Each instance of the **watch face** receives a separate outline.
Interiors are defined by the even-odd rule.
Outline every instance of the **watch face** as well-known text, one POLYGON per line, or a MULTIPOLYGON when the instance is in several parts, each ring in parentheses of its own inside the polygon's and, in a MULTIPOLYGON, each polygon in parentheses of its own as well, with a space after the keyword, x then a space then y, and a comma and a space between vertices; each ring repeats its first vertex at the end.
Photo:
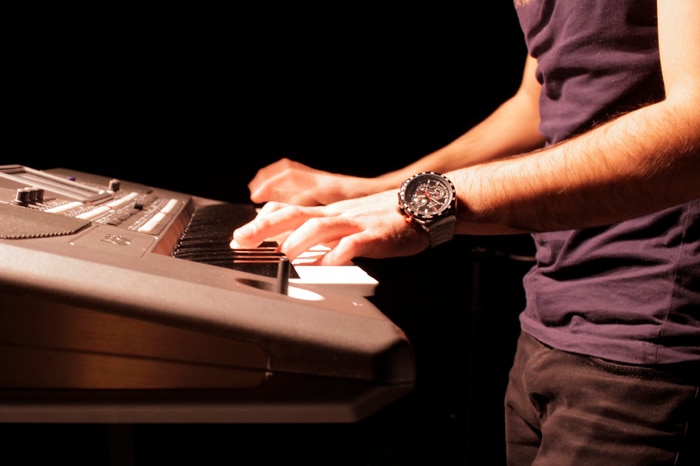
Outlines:
POLYGON ((431 172, 416 174, 404 182, 400 190, 399 195, 401 206, 408 214, 420 220, 429 220, 437 218, 450 211, 454 205, 455 201, 454 187, 449 179, 439 174, 431 172))

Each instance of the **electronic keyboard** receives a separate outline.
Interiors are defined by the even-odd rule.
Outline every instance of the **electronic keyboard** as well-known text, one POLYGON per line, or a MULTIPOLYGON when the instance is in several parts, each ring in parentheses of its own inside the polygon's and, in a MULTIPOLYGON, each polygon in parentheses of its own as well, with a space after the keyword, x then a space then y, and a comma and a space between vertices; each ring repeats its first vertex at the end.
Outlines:
POLYGON ((60 168, 39 171, 23 165, 1 165, 0 170, 0 422, 218 422, 251 423, 282 422, 355 422, 410 393, 416 380, 413 350, 404 332, 369 301, 377 282, 356 265, 328 267, 307 264, 323 247, 291 262, 270 242, 252 250, 230 250, 232 229, 255 217, 254 205, 228 203, 122 180, 60 168))

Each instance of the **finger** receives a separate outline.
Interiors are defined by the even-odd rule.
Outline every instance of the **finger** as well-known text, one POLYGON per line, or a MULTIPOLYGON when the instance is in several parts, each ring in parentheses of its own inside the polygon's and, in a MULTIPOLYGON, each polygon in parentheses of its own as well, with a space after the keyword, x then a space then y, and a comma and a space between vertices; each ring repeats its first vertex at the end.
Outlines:
POLYGON ((283 177, 279 176, 297 163, 287 158, 282 158, 266 166, 259 169, 252 180, 248 184, 249 189, 252 201, 257 203, 264 202, 271 200, 277 200, 284 201, 284 198, 275 198, 274 186, 279 182, 283 181, 283 177))
POLYGON ((317 189, 310 188, 306 189, 298 190, 297 191, 288 195, 287 201, 291 204, 299 205, 304 206, 316 206, 324 204, 323 202, 320 202, 316 193, 317 189))
POLYGON ((233 231, 233 238, 231 242, 231 247, 256 247, 264 241, 270 238, 277 237, 297 228, 310 218, 321 215, 321 212, 314 211, 313 208, 287 205, 276 203, 267 203, 263 207, 255 219, 233 231))
POLYGON ((313 183, 313 180, 309 180, 309 175, 306 173, 287 169, 265 179, 259 182, 256 189, 252 190, 250 196, 252 201, 257 203, 270 201, 274 201, 299 204, 293 200, 295 196, 306 191, 305 187, 313 183))
POLYGON ((258 216, 262 215, 266 215, 271 213, 285 208, 290 205, 287 203, 275 201, 269 201, 260 208, 258 212, 258 216))
POLYGON ((317 264, 327 266, 344 265, 349 264, 357 257, 365 256, 366 255, 362 252, 361 241, 357 241, 363 236, 360 234, 354 234, 356 235, 346 236, 339 241, 322 256, 318 259, 317 264))
POLYGON ((280 160, 279 160, 257 170, 255 175, 248 184, 248 187, 251 193, 257 192, 260 188, 260 185, 265 182, 268 178, 275 175, 279 170, 276 168, 280 165, 280 160))
POLYGON ((327 176, 327 172, 314 169, 298 162, 285 159, 284 163, 280 162, 273 168, 266 169, 264 174, 259 174, 249 185, 251 201, 259 203, 271 200, 309 206, 322 204, 316 193, 320 177, 327 176))
POLYGON ((278 189, 275 189, 276 185, 284 182, 279 179, 280 175, 279 174, 259 180, 254 184, 252 181, 249 185, 251 201, 258 203, 270 201, 279 201, 284 202, 286 199, 278 194, 278 189))
POLYGON ((406 222, 403 216, 397 218, 393 219, 387 218, 374 226, 358 229, 358 232, 342 238, 321 258, 320 265, 340 265, 350 262, 357 257, 376 258, 392 257, 414 255, 426 249, 429 244, 428 235, 406 222))
POLYGON ((346 236, 357 233, 361 228, 356 224, 340 217, 315 217, 307 220, 287 237, 282 244, 280 249, 292 260, 317 245, 321 244, 330 246, 332 251, 335 245, 346 236))
POLYGON ((265 223, 262 219, 276 211, 284 209, 287 205, 282 203, 274 202, 267 202, 259 209, 255 218, 245 224, 238 227, 233 230, 230 245, 233 248, 256 247, 267 238, 260 239, 264 233, 260 233, 260 230, 265 228, 265 223))
POLYGON ((261 168, 257 172, 251 183, 269 178, 291 167, 300 166, 303 166, 299 163, 287 158, 282 158, 261 168))

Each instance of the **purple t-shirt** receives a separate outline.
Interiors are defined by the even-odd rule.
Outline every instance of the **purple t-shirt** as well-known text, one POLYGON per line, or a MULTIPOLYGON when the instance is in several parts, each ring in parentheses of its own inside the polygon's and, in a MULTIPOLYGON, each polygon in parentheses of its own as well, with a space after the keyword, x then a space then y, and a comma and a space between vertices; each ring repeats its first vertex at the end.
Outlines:
MULTIPOLYGON (((550 346, 564 350, 632 364, 665 364, 700 360, 700 199, 650 215, 603 227, 534 234, 537 264, 524 278, 528 306, 521 315, 522 329, 550 346)), ((538 60, 537 78, 543 86, 540 101, 541 131, 551 145, 627 111, 662 99, 664 95, 657 47, 656 0, 514 0, 529 53, 538 60)))

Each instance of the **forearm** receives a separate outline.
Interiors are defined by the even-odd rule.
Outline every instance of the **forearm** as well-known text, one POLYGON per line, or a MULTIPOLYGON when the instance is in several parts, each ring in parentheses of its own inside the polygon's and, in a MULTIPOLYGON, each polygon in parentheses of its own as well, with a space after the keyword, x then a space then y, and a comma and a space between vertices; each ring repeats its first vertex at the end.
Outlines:
POLYGON ((448 174, 457 185, 460 218, 457 232, 475 234, 495 234, 519 231, 545 231, 596 226, 612 223, 653 212, 700 197, 700 116, 692 99, 668 100, 637 110, 599 127, 583 135, 550 148, 502 161, 482 165, 448 174))
POLYGON ((522 81, 517 92, 480 123, 449 144, 402 168, 388 173, 374 179, 376 191, 394 189, 404 180, 416 173, 427 171, 445 172, 533 150, 544 145, 544 139, 539 132, 539 98, 540 86, 535 77, 536 61, 529 56, 525 63, 522 81))
POLYGON ((379 190, 396 188, 404 180, 416 173, 428 171, 446 172, 527 151, 541 147, 544 141, 537 128, 539 120, 536 113, 518 102, 518 95, 506 102, 486 119, 449 144, 409 165, 376 178, 379 190))

